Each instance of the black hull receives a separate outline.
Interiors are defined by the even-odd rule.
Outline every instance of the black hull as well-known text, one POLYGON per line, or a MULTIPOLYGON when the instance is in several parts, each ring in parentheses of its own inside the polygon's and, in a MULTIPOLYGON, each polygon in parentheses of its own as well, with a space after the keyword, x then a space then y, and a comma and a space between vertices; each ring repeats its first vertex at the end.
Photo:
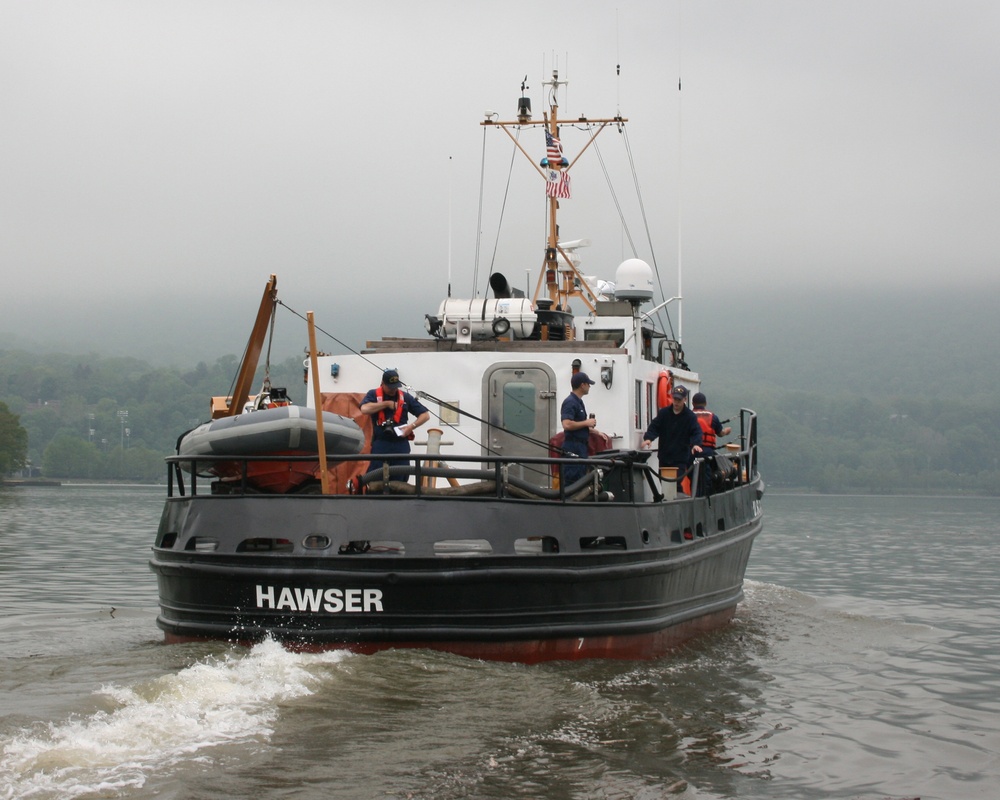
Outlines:
POLYGON ((481 658, 522 662, 595 657, 644 658, 659 656, 691 636, 727 624, 742 596, 743 577, 754 539, 761 527, 758 480, 710 497, 666 503, 572 503, 503 499, 343 496, 199 496, 168 499, 150 565, 158 577, 161 611, 157 621, 169 642, 210 638, 250 644, 270 636, 295 649, 311 650, 341 648, 366 653, 392 647, 425 647, 481 658), (399 546, 378 552, 340 553, 344 543, 385 540, 399 546), (441 543, 474 540, 487 553, 440 551, 441 543), (328 546, 311 552, 301 546, 301 539, 321 536, 328 546), (529 555, 517 551, 526 541, 548 543, 529 555), (246 543, 270 542, 273 550, 247 552, 246 543), (203 553, 206 541, 216 549, 203 553))

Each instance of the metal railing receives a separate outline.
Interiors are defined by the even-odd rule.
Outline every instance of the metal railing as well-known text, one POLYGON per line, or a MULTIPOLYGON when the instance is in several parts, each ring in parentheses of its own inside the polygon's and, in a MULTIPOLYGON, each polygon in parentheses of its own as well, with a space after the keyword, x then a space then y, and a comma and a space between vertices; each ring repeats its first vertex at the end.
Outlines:
MULTIPOLYGON (((647 495, 642 485, 649 486, 649 494, 655 502, 663 499, 659 483, 667 481, 645 464, 648 451, 618 450, 583 458, 448 455, 446 466, 440 454, 367 454, 341 455, 329 460, 328 469, 341 469, 344 464, 377 460, 384 462, 386 468, 361 474, 352 471, 349 486, 340 495, 381 496, 401 493, 424 497, 472 497, 533 499, 556 501, 613 501, 634 502, 647 495), (561 480, 565 467, 585 466, 588 474, 568 486, 561 480), (437 487, 438 479, 447 482, 449 487, 437 487), (524 475, 536 475, 537 482, 526 479, 524 475)), ((254 486, 253 469, 271 463, 316 465, 316 474, 320 468, 316 454, 232 456, 234 455, 167 456, 167 498, 204 495, 203 482, 209 483, 209 493, 216 494, 221 483, 227 494, 258 494, 281 497, 282 493, 264 491, 254 486)), ((736 471, 726 488, 753 481, 757 474, 757 418, 755 412, 741 408, 739 451, 720 454, 732 462, 736 471)), ((707 461, 696 460, 689 472, 676 477, 677 484, 689 476, 693 486, 698 486, 707 461)), ((312 494, 320 481, 306 479, 312 494)), ((302 492, 301 487, 284 494, 302 492)))

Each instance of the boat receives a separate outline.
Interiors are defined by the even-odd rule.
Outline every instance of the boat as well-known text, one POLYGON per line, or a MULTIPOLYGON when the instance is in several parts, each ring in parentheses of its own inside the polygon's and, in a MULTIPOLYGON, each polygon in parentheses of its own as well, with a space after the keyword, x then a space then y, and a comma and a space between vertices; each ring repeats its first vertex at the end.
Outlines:
MULTIPOLYGON (((486 297, 451 298, 424 316, 426 337, 385 336, 354 352, 328 356, 316 350, 313 314, 308 313, 307 405, 320 431, 327 413, 355 422, 364 435, 363 452, 351 453, 179 453, 168 458, 167 496, 149 562, 157 578, 160 610, 156 621, 167 643, 217 639, 249 645, 270 637, 295 650, 345 649, 366 654, 389 648, 427 648, 480 659, 532 663, 559 659, 660 657, 686 640, 730 623, 742 598, 745 569, 763 520, 756 412, 744 407, 732 418, 735 439, 682 474, 658 463, 656 453, 642 448, 643 432, 676 386, 698 391, 702 377, 688 366, 681 342, 661 320, 678 297, 655 304, 653 269, 635 256, 613 267, 613 281, 583 274, 580 254, 587 240, 562 241, 556 217, 568 195, 571 168, 560 136, 579 132, 584 138, 581 155, 603 130, 625 128, 625 117, 560 119, 558 97, 566 82, 551 73, 548 110, 536 121, 523 85, 516 116, 507 122, 490 113, 482 123, 487 133, 502 132, 530 159, 524 140, 531 134, 544 157, 534 165, 545 191, 547 233, 537 286, 532 298, 494 271, 486 297), (391 367, 402 382, 431 411, 431 425, 418 433, 409 455, 385 456, 381 467, 369 471, 372 419, 360 412, 362 399, 391 367), (567 453, 560 442, 559 406, 580 371, 595 381, 585 402, 596 421, 586 459, 567 453), (284 491, 263 490, 244 477, 270 460, 309 462, 314 476, 284 491), (240 465, 239 478, 210 473, 213 461, 240 465), (583 465, 583 476, 572 480, 566 469, 583 465)), ((212 401, 221 413, 239 414, 269 320, 277 308, 275 276, 270 276, 233 396, 212 401)))
POLYGON ((241 413, 222 416, 199 425, 181 436, 177 445, 177 454, 191 459, 183 462, 184 470, 222 479, 222 484, 243 481, 257 490, 288 493, 316 479, 319 463, 318 459, 290 460, 280 457, 319 453, 318 429, 322 429, 326 452, 329 456, 361 453, 365 440, 361 429, 353 420, 324 410, 320 421, 306 407, 294 405, 289 401, 286 387, 272 387, 267 381, 258 395, 245 405, 241 413), (198 461, 202 457, 215 455, 240 456, 241 460, 222 460, 198 461), (258 460, 266 455, 269 460, 258 460))

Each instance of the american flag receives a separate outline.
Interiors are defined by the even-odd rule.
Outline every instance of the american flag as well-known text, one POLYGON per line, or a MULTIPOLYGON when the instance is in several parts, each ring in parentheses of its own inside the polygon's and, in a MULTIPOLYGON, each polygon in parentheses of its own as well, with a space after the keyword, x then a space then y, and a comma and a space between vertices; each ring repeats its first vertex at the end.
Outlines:
POLYGON ((545 131, 547 150, 547 157, 550 164, 559 164, 564 161, 563 153, 560 141, 547 130, 545 131))
POLYGON ((547 171, 546 190, 546 196, 564 199, 568 199, 571 197, 570 186, 570 177, 567 171, 553 170, 547 171))

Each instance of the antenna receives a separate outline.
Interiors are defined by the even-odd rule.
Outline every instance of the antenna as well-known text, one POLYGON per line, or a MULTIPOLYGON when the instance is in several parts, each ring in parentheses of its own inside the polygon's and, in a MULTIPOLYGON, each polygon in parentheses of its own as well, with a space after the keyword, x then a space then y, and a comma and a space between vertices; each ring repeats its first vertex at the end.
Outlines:
POLYGON ((449 156, 448 195, 448 245, 447 268, 447 297, 451 298, 452 270, 452 245, 453 241, 452 230, 452 187, 453 165, 453 157, 449 156))
POLYGON ((678 183, 677 224, 677 263, 678 281, 677 292, 678 296, 677 317, 678 322, 677 333, 678 344, 683 344, 683 316, 682 305, 683 301, 682 278, 682 205, 683 197, 682 122, 683 113, 682 92, 682 47, 681 24, 681 6, 679 2, 677 7, 678 53, 678 136, 677 165, 678 183))
POLYGON ((616 20, 616 31, 615 35, 616 41, 616 92, 617 96, 616 103, 617 110, 619 115, 621 114, 621 89, 620 74, 621 70, 619 20, 619 12, 617 8, 615 12, 616 20))

